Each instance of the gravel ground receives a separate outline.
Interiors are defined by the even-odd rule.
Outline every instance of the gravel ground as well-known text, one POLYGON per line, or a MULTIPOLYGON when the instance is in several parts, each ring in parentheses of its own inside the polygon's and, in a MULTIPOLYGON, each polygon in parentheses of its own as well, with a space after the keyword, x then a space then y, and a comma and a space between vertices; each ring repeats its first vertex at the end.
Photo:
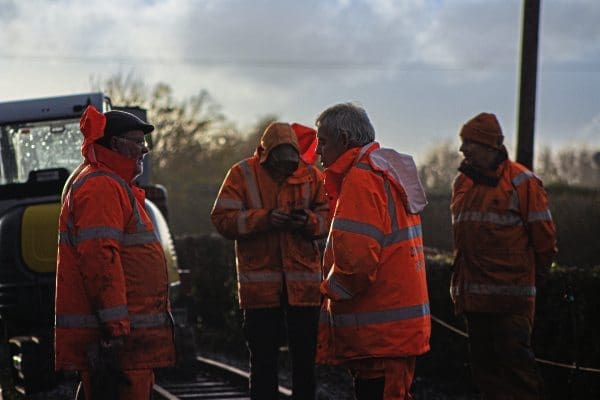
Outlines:
MULTIPOLYGON (((349 375, 345 369, 326 366, 317 366, 318 392, 317 400, 354 400, 353 394, 352 381, 349 375)), ((475 400, 479 398, 474 394, 462 393, 456 384, 435 382, 426 377, 415 376, 411 391, 415 400, 475 400)))
MULTIPOLYGON (((467 384, 463 385, 458 381, 441 381, 438 377, 434 378, 429 376, 419 376, 418 372, 414 379, 412 389, 414 400, 475 400, 479 398, 467 384)), ((323 365, 317 365, 316 369, 317 383, 317 400, 354 400, 352 381, 346 369, 340 367, 323 365)), ((203 354, 206 356, 237 367, 243 370, 247 370, 248 366, 247 360, 212 354, 203 354)), ((280 362, 280 384, 287 387, 291 387, 291 376, 285 355, 283 351, 280 362)))

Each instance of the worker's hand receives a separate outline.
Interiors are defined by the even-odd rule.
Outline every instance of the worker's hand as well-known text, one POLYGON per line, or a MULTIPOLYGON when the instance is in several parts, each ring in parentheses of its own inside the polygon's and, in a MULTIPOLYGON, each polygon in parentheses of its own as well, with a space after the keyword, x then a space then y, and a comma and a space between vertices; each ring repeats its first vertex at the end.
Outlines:
POLYGON ((124 345, 124 337, 111 337, 109 338, 100 340, 99 342, 94 342, 90 344, 86 351, 89 367, 92 370, 99 370, 118 369, 118 357, 124 345))
POLYGON ((109 337, 111 338, 103 339, 89 347, 87 351, 88 361, 88 366, 93 373, 89 375, 91 379, 90 386, 93 399, 114 399, 119 398, 119 388, 126 386, 131 385, 131 381, 123 371, 120 362, 120 353, 124 345, 124 337, 109 337))
POLYGON ((116 337, 112 337, 108 339, 104 339, 100 341, 100 345, 103 350, 114 351, 118 351, 123 347, 124 343, 124 337, 122 336, 118 336, 116 337))
POLYGON ((108 339, 104 339, 100 341, 100 351, 103 357, 105 357, 105 362, 116 365, 119 355, 124 346, 124 336, 119 336, 117 337, 112 337, 108 339))
POLYGON ((269 221, 270 225, 276 228, 282 228, 286 226, 290 220, 290 215, 282 209, 272 209, 269 214, 269 221))
POLYGON ((308 221, 308 214, 306 210, 304 209, 293 209, 290 214, 290 226, 292 230, 298 230, 304 228, 304 227, 308 221))

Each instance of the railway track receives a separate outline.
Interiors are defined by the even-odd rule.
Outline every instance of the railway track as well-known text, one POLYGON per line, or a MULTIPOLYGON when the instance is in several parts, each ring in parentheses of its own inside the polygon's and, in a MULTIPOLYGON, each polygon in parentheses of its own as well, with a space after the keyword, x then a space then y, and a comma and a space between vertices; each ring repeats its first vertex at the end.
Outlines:
MULTIPOLYGON (((230 399, 241 400, 250 399, 248 388, 249 376, 247 372, 215 360, 198 356, 193 367, 195 369, 189 378, 185 379, 180 379, 172 378, 159 380, 154 387, 155 397, 160 399, 169 400, 200 399, 204 400, 213 399, 230 399)), ((291 390, 281 386, 279 387, 280 399, 291 399, 291 390)))

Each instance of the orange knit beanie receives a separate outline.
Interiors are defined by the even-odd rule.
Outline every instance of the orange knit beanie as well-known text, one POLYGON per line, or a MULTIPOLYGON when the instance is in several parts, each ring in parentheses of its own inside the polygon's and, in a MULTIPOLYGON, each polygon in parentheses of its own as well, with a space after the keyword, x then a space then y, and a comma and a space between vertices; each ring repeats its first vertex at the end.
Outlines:
POLYGON ((503 141, 504 137, 499 123, 495 115, 491 113, 481 113, 476 116, 465 123, 462 128, 459 134, 462 140, 469 140, 500 150, 503 148, 503 141))

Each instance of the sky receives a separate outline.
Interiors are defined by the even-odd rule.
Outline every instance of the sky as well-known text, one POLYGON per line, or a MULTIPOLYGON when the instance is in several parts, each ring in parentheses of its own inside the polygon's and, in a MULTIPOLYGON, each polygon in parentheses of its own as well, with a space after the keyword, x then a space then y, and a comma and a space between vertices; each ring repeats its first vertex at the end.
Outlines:
MULTIPOLYGON (((94 2, 74 0, 0 0, 0 101, 88 92, 94 81, 101 81, 117 74, 131 75, 150 86, 160 82, 170 85, 176 98, 186 99, 206 89, 228 119, 244 130, 266 115, 277 115, 280 120, 313 125, 318 114, 330 105, 354 100, 367 110, 380 143, 423 160, 428 151, 447 141, 459 147, 457 133, 464 122, 480 112, 495 112, 503 128, 509 150, 515 155, 522 14, 522 0, 106 0, 94 2)), ((541 0, 535 141, 537 148, 580 146, 600 149, 600 0, 541 0)))

